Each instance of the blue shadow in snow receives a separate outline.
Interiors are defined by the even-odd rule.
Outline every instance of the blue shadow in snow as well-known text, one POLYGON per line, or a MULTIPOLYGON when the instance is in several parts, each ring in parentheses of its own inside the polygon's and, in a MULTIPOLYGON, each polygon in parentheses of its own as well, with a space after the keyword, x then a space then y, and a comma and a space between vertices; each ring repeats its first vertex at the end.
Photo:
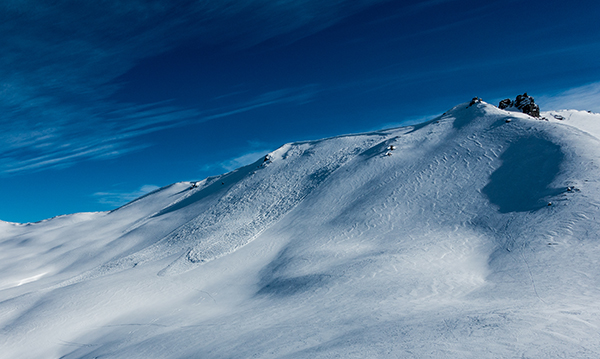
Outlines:
POLYGON ((535 211, 546 206, 545 197, 556 195, 562 192, 562 189, 549 187, 559 172, 564 155, 559 146, 548 140, 536 137, 527 137, 519 140, 511 145, 501 156, 502 164, 490 177, 490 181, 482 190, 492 204, 498 205, 500 213, 535 211))
POLYGON ((325 286, 331 277, 330 275, 320 273, 295 276, 287 275, 295 272, 304 265, 304 259, 291 254, 289 249, 287 248, 281 251, 277 257, 264 268, 260 272, 259 290, 256 293, 257 296, 287 297, 317 289, 325 286))
POLYGON ((282 297, 290 296, 320 287, 324 285, 329 276, 318 274, 308 275, 286 278, 278 277, 280 278, 274 278, 262 287, 256 294, 259 295, 272 295, 282 297))

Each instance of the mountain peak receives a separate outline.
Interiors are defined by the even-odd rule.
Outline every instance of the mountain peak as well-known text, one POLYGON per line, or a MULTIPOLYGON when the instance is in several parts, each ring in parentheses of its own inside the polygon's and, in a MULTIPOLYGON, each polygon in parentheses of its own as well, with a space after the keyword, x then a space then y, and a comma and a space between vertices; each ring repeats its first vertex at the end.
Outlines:
MULTIPOLYGON (((249 165, 215 178, 166 186, 112 212, 57 218, 34 225, 15 226, 0 222, 0 314, 3 356, 12 357, 149 357, 254 357, 269 358, 414 356, 419 357, 521 357, 588 357, 600 351, 599 323, 600 281, 598 237, 600 212, 599 115, 573 111, 552 112, 544 123, 522 113, 506 112, 477 98, 458 105, 439 117, 422 124, 360 134, 287 144, 249 165)), ((520 111, 533 102, 526 93, 510 104, 520 111)))

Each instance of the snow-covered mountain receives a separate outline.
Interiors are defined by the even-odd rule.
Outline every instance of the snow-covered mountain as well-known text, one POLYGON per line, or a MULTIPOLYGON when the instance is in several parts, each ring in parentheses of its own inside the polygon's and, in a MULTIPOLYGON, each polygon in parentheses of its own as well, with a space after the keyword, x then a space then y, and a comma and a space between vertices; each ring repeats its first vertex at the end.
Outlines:
POLYGON ((509 358, 600 357, 600 115, 579 111, 542 112, 545 121, 480 102, 460 104, 427 124, 285 145, 252 164, 229 173, 195 183, 184 182, 169 185, 110 212, 67 215, 32 224, 0 223, 0 358, 509 358))

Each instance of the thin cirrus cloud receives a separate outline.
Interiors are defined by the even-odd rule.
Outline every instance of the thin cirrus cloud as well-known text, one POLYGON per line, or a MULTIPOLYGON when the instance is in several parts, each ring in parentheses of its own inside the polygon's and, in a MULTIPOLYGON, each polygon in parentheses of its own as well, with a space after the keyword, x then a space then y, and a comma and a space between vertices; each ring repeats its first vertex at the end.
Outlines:
MULTIPOLYGON (((193 109, 183 109, 168 106, 165 102, 151 105, 96 109, 100 115, 85 114, 86 121, 78 121, 74 117, 70 123, 63 118, 54 120, 55 125, 67 121, 67 128, 40 128, 27 131, 18 127, 11 130, 10 125, 0 136, 2 156, 0 160, 0 171, 7 174, 58 167, 65 167, 82 160, 108 158, 120 156, 126 153, 147 148, 147 144, 136 144, 134 138, 150 133, 191 123, 221 118, 263 107, 283 103, 303 104, 310 101, 319 91, 317 86, 312 85, 299 88, 282 89, 261 94, 252 99, 232 106, 202 111, 193 109)), ((72 117, 78 109, 72 108, 68 113, 72 117)))
POLYGON ((120 86, 113 81, 128 71, 141 59, 167 51, 192 40, 201 44, 227 43, 239 47, 247 47, 284 34, 294 38, 306 36, 335 23, 344 17, 383 0, 291 1, 225 1, 213 2, 160 0, 149 2, 140 0, 91 2, 55 1, 27 1, 3 1, 0 5, 0 41, 3 45, 3 55, 0 59, 0 112, 4 114, 0 120, 0 173, 5 175, 60 166, 67 166, 79 161, 106 156, 115 156, 144 147, 133 139, 143 134, 196 121, 207 120, 287 101, 306 101, 315 91, 308 89, 284 89, 259 95, 250 103, 224 109, 184 109, 160 102, 142 107, 136 104, 121 103, 108 99, 120 86))
POLYGON ((97 199, 99 203, 109 205, 114 207, 123 205, 131 201, 144 195, 159 189, 159 187, 155 185, 143 185, 138 189, 130 192, 124 191, 97 192, 92 195, 97 199))
POLYGON ((123 108, 118 114, 111 113, 113 109, 103 106, 93 106, 83 109, 72 106, 64 108, 54 106, 40 110, 41 114, 31 114, 26 118, 21 118, 20 114, 10 113, 1 120, 4 130, 0 136, 0 171, 5 174, 67 166, 78 161, 94 158, 114 157, 144 147, 131 140, 135 137, 181 124, 196 118, 199 114, 198 110, 172 108, 164 106, 156 108, 139 109, 135 111, 123 108))
POLYGON ((297 88, 291 88, 281 89, 264 93, 251 100, 240 103, 233 107, 225 108, 219 108, 211 111, 211 113, 202 117, 203 120, 210 120, 229 116, 250 111, 254 109, 272 105, 286 103, 299 104, 304 104, 311 101, 321 90, 318 85, 308 85, 297 88))
POLYGON ((232 171, 251 164, 259 160, 277 147, 272 144, 254 140, 246 141, 246 150, 237 155, 222 160, 206 163, 200 168, 201 171, 210 175, 214 175, 232 171))
POLYGON ((542 109, 549 109, 553 110, 566 109, 575 109, 586 110, 600 113, 600 82, 596 82, 589 84, 569 89, 560 93, 547 95, 539 97, 536 101, 541 105, 542 109))
POLYGON ((253 163, 263 157, 268 153, 274 149, 272 148, 265 148, 259 149, 253 149, 239 156, 234 157, 226 160, 213 163, 207 164, 203 166, 202 171, 211 173, 220 173, 224 171, 228 172, 253 163))

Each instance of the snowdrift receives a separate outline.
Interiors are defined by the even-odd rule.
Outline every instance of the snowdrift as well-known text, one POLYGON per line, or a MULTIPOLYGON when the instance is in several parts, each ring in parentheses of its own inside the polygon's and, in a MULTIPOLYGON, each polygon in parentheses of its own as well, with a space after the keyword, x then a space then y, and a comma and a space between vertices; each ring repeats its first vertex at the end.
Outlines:
POLYGON ((164 187, 111 212, 67 215, 32 224, 0 223, 0 358, 217 358, 444 357, 467 358, 528 357, 600 357, 600 267, 600 237, 600 115, 579 111, 542 112, 547 122, 480 102, 460 104, 441 116, 420 125, 314 141, 287 144, 247 167, 195 183, 183 182, 164 187))

